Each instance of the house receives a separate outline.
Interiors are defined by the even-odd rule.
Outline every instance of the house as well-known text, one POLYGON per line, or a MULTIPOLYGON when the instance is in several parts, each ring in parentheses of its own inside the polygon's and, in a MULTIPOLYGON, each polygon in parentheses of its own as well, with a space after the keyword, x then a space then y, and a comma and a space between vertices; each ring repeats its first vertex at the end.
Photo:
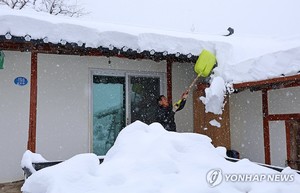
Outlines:
MULTIPOLYGON (((99 155, 105 154, 114 141, 119 131, 126 125, 136 120, 151 121, 157 97, 161 94, 166 94, 171 99, 173 95, 179 97, 194 76, 192 60, 183 55, 183 60, 175 56, 167 56, 160 60, 160 56, 155 54, 151 56, 148 52, 137 54, 132 54, 133 59, 128 58, 125 53, 119 54, 119 50, 114 52, 108 51, 109 57, 103 52, 99 50, 92 50, 86 53, 82 50, 78 50, 78 55, 71 50, 64 53, 65 46, 48 44, 35 46, 33 42, 16 42, 14 37, 10 40, 4 40, 1 36, 0 48, 4 53, 5 57, 4 68, 0 72, 3 79, 1 86, 1 109, 1 145, 3 156, 1 162, 3 181, 17 180, 23 175, 20 166, 20 161, 26 149, 42 154, 47 160, 63 160, 80 153, 98 151, 99 155), (181 73, 182 68, 178 66, 183 66, 190 76, 181 73), (101 140, 101 135, 105 137, 105 141, 98 140, 97 135, 101 140), (55 52, 64 52, 62 55, 55 52), (13 173, 11 168, 18 172, 13 173), (139 109, 141 105, 145 107, 139 109), (22 50, 24 47, 27 51, 22 50)), ((192 101, 188 103, 184 117, 178 117, 178 120, 186 118, 179 127, 193 130, 192 123, 192 101)))
MULTIPOLYGON (((28 149, 41 154, 48 160, 65 160, 79 153, 94 152, 100 155, 104 155, 112 145, 119 131, 128 124, 137 120, 142 120, 148 123, 152 122, 157 99, 160 94, 166 94, 170 100, 174 95, 174 102, 182 94, 196 75, 192 68, 198 56, 190 54, 157 52, 151 49, 147 50, 134 50, 129 47, 107 46, 90 47, 77 42, 64 42, 54 43, 50 42, 51 36, 38 39, 34 39, 32 34, 17 36, 12 28, 16 27, 13 21, 14 17, 5 16, 0 19, 13 22, 11 26, 2 25, 1 29, 7 27, 12 30, 0 34, 0 49, 4 54, 4 63, 0 73, 3 80, 0 85, 1 95, 1 151, 3 155, 0 160, 1 169, 0 182, 8 182, 22 179, 23 174, 20 165, 23 153, 28 149), (49 37, 49 42, 44 39, 49 37)), ((184 115, 177 115, 178 128, 184 128, 188 131, 193 132, 192 100, 189 100, 184 115)), ((37 25, 36 19, 23 18, 30 30, 37 25)), ((108 34, 117 38, 125 34, 112 32, 108 34)), ((72 33, 80 33, 82 29, 75 30, 76 26, 69 25, 66 27, 74 27, 72 33)), ((22 17, 18 17, 17 21, 22 21, 22 17)))
MULTIPOLYGON (((0 84, 1 108, 0 146, 2 155, 0 159, 1 172, 0 183, 22 179, 20 163, 23 153, 28 149, 42 155, 48 160, 64 160, 80 153, 93 152, 99 155, 105 154, 112 145, 120 129, 136 120, 141 120, 150 124, 153 120, 154 108, 157 96, 164 94, 174 101, 185 91, 196 75, 193 68, 201 49, 208 49, 215 52, 219 48, 224 48, 224 42, 203 41, 199 39, 176 37, 168 34, 154 33, 143 33, 139 35, 132 35, 123 31, 100 31, 88 26, 75 24, 71 21, 66 20, 60 23, 50 23, 47 19, 11 14, 1 13, 0 40, 0 49, 4 54, 4 63, 0 73, 1 80, 0 84)), ((236 92, 229 94, 222 116, 205 113, 205 108, 198 98, 204 95, 208 80, 203 78, 197 86, 185 109, 176 115, 176 121, 179 132, 192 132, 203 133, 211 137, 215 146, 221 145, 239 152, 240 157, 263 163, 285 166, 287 160, 296 168, 294 163, 299 152, 296 139, 299 134, 300 95, 298 71, 288 76, 255 81, 246 81, 232 84, 236 92), (222 124, 220 128, 208 124, 213 119, 222 124)))

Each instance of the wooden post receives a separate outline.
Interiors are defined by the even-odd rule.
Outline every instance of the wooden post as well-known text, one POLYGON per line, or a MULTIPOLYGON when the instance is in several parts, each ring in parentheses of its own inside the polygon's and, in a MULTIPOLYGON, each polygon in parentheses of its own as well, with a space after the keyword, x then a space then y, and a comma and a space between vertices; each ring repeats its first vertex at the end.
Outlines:
POLYGON ((269 125, 268 114, 269 116, 268 107, 268 91, 267 89, 263 89, 262 92, 262 103, 263 121, 263 128, 264 144, 265 162, 267 164, 271 164, 270 151, 270 140, 269 125))
POLYGON ((288 166, 289 164, 289 160, 291 160, 291 135, 290 130, 292 129, 292 125, 290 121, 286 120, 285 122, 286 132, 286 143, 287 157, 287 161, 286 159, 288 166))
POLYGON ((167 60, 167 97, 170 103, 172 100, 172 66, 173 62, 171 60, 167 60))
POLYGON ((37 52, 32 51, 31 54, 31 70, 30 89, 30 104, 29 121, 28 140, 28 142, 27 149, 33 152, 37 151, 36 150, 36 120, 37 100, 37 52))

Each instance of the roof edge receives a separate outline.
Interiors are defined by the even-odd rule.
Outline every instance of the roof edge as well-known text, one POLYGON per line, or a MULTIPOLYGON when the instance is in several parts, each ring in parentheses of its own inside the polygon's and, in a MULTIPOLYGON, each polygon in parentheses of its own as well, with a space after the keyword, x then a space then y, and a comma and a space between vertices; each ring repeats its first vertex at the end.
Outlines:
POLYGON ((165 60, 169 60, 174 62, 187 63, 195 63, 198 57, 194 55, 190 54, 180 54, 179 52, 175 54, 169 54, 166 52, 156 52, 153 50, 146 50, 141 52, 128 48, 124 49, 124 48, 109 47, 109 48, 101 46, 97 48, 86 47, 86 44, 79 45, 73 42, 63 42, 54 44, 49 42, 45 43, 43 39, 31 39, 29 40, 25 37, 11 36, 8 40, 5 35, 0 35, 0 49, 6 50, 28 52, 33 51, 38 53, 59 54, 87 56, 98 56, 115 57, 133 59, 149 59, 157 62, 165 60))
POLYGON ((249 89, 252 91, 264 90, 265 89, 267 90, 285 88, 299 86, 300 86, 300 73, 298 73, 298 74, 290 76, 284 76, 277 78, 265 79, 267 80, 254 81, 239 83, 233 84, 233 89, 236 91, 234 92, 239 92, 244 90, 249 89))

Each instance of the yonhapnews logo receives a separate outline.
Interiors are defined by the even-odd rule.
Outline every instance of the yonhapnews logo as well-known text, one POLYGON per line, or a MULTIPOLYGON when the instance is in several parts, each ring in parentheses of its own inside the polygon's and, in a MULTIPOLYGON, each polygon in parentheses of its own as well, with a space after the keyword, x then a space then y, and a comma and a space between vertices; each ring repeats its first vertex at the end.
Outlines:
POLYGON ((222 170, 220 169, 212 169, 207 173, 206 177, 206 181, 210 187, 214 187, 222 183, 222 181, 231 182, 260 182, 264 181, 269 182, 293 182, 295 177, 294 174, 281 173, 263 174, 251 174, 239 173, 223 174, 222 170))
POLYGON ((206 176, 207 183, 208 183, 210 187, 214 187, 218 185, 223 181, 223 177, 222 170, 220 169, 213 169, 209 171, 206 176))

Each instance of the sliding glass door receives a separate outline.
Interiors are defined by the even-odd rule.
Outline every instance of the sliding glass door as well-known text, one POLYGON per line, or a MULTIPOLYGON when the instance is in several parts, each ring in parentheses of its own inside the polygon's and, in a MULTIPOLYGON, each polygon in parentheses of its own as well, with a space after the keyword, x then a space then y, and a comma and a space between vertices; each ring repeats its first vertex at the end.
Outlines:
POLYGON ((139 120, 145 123, 150 124, 155 121, 155 117, 157 110, 157 98, 159 97, 160 93, 160 78, 158 77, 131 76, 129 76, 129 77, 129 85, 130 101, 129 106, 130 108, 129 119, 131 123, 137 120, 139 120))
POLYGON ((156 100, 163 91, 162 87, 163 79, 163 74, 149 73, 135 73, 119 72, 115 74, 103 71, 99 72, 96 71, 92 73, 92 106, 93 118, 92 122, 93 128, 92 136, 93 152, 98 155, 105 155, 114 143, 119 132, 127 125, 137 120, 150 124, 155 121, 155 117, 157 109, 157 104, 156 100))
POLYGON ((111 76, 93 75, 93 132, 93 152, 98 155, 105 155, 106 153, 111 147, 113 145, 116 138, 121 129, 125 126, 125 77, 111 76))

